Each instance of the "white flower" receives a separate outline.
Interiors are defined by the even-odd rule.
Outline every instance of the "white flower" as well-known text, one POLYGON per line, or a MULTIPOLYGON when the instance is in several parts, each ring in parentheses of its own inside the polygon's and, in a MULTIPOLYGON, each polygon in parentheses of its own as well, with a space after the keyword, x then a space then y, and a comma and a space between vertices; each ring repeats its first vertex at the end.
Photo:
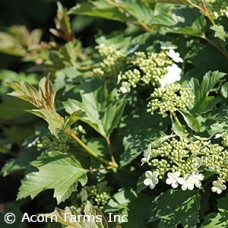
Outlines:
POLYGON ((186 175, 182 178, 180 178, 179 177, 178 182, 181 186, 182 184, 181 189, 184 191, 188 189, 189 190, 193 190, 194 188, 194 182, 190 177, 189 179, 190 175, 186 175))
POLYGON ((215 139, 221 138, 222 136, 223 135, 219 133, 215 135, 215 139))
POLYGON ((170 49, 175 49, 178 47, 176 46, 169 41, 165 42, 161 41, 160 43, 161 45, 161 49, 164 49, 162 50, 167 49, 169 50, 170 49))
POLYGON ((180 177, 181 172, 180 174, 180 172, 177 172, 171 173, 170 172, 167 174, 168 178, 167 177, 166 182, 167 184, 172 186, 172 188, 177 188, 178 186, 178 181, 180 177))
POLYGON ((225 184, 222 183, 224 182, 217 180, 219 181, 214 181, 212 182, 213 186, 211 189, 212 192, 216 192, 217 194, 221 194, 223 190, 227 189, 226 188, 225 184))
POLYGON ((190 177, 195 186, 195 187, 200 188, 202 184, 201 185, 201 181, 204 179, 204 175, 198 172, 194 172, 196 173, 193 173, 190 177))
POLYGON ((179 53, 174 51, 175 50, 171 49, 167 52, 167 54, 174 62, 179 63, 179 62, 182 63, 183 61, 183 59, 181 58, 179 53))
POLYGON ((179 178, 178 180, 179 184, 183 185, 181 187, 181 189, 184 191, 188 189, 189 190, 193 190, 194 188, 194 186, 198 188, 200 188, 202 184, 201 183, 202 179, 203 181, 204 175, 197 172, 196 172, 192 174, 188 174, 183 177, 184 178, 179 178))
POLYGON ((142 163, 145 164, 143 163, 148 163, 150 159, 151 155, 151 144, 149 144, 147 149, 145 151, 144 149, 143 158, 141 160, 142 163))
POLYGON ((168 84, 171 84, 175 82, 180 80, 181 79, 181 75, 180 77, 182 71, 176 64, 172 64, 172 65, 167 67, 168 72, 167 73, 164 77, 159 80, 159 81, 161 85, 161 87, 163 87, 168 84))
POLYGON ((152 189, 154 189, 154 188, 158 183, 159 182, 158 177, 159 173, 156 171, 154 172, 148 171, 147 170, 145 174, 146 178, 144 181, 144 185, 148 186, 152 189))
POLYGON ((130 92, 131 89, 129 88, 131 87, 130 83, 126 82, 122 82, 121 85, 120 90, 122 93, 126 93, 130 92))

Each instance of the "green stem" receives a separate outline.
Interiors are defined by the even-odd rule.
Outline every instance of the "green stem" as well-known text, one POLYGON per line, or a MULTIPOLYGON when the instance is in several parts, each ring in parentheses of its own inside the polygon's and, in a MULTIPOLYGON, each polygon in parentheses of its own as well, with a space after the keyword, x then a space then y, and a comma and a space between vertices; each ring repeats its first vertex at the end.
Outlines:
POLYGON ((182 124, 180 122, 175 112, 173 112, 172 115, 175 120, 180 128, 184 130, 184 128, 182 124))
POLYGON ((108 148, 110 155, 112 163, 117 165, 117 164, 114 157, 112 150, 112 148, 110 138, 108 135, 106 138, 105 137, 108 147, 108 148))
POLYGON ((104 164, 108 166, 110 166, 114 168, 117 168, 118 166, 117 164, 106 160, 99 156, 84 143, 78 138, 70 128, 68 128, 67 130, 66 128, 66 133, 72 137, 81 147, 85 149, 85 151, 93 157, 98 160, 104 164))

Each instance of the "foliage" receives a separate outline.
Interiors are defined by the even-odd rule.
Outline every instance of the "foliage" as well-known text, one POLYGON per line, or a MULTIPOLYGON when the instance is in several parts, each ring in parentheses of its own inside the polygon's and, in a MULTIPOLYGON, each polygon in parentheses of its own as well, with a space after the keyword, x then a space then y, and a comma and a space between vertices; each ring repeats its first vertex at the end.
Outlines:
MULTIPOLYGON (((60 227, 197 227, 227 227, 228 211, 227 205, 228 155, 227 65, 228 59, 227 44, 227 13, 228 5, 225 1, 207 0, 161 0, 155 1, 117 0, 95 0, 76 3, 57 2, 57 16, 51 15, 53 28, 47 28, 47 22, 44 29, 38 29, 34 26, 12 24, 1 29, 0 34, 0 56, 8 57, 1 63, 0 78, 0 154, 5 159, 0 173, 5 178, 16 177, 21 186, 15 186, 15 203, 10 204, 5 200, 4 214, 10 210, 20 216, 32 205, 38 215, 58 222, 60 227)), ((47 223, 43 226, 50 227, 52 222, 47 223)))

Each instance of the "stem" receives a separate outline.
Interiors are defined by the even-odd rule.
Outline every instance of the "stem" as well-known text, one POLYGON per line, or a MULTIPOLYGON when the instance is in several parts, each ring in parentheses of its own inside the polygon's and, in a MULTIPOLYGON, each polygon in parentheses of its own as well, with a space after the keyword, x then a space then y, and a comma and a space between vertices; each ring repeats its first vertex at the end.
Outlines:
POLYGON ((175 112, 173 112, 172 115, 180 128, 184 130, 183 126, 180 122, 175 112))
POLYGON ((207 16, 210 21, 212 25, 216 25, 216 24, 213 18, 207 8, 203 0, 200 0, 200 1, 202 5, 202 10, 205 15, 206 16, 207 16))
POLYGON ((112 150, 111 142, 110 141, 110 137, 108 136, 106 137, 105 137, 108 147, 108 149, 110 154, 111 160, 113 164, 117 164, 116 163, 112 150))
MULTIPOLYGON (((194 7, 198 9, 208 18, 210 22, 213 26, 216 25, 216 24, 213 18, 207 8, 203 0, 199 0, 202 6, 203 7, 201 7, 197 5, 192 2, 190 1, 192 0, 188 0, 188 3, 194 7)), ((223 48, 221 48, 214 43, 206 37, 201 37, 203 38, 209 42, 209 43, 215 47, 227 58, 228 58, 228 53, 227 55, 226 49, 223 43, 220 40, 220 43, 222 47, 223 48)))
POLYGON ((68 128, 67 130, 66 128, 66 133, 72 137, 81 147, 85 149, 86 152, 90 154, 90 155, 104 164, 108 166, 110 166, 114 168, 117 168, 118 166, 117 164, 106 160, 99 156, 84 143, 78 138, 70 128, 68 128))
POLYGON ((221 48, 218 46, 213 42, 205 36, 202 36, 200 37, 204 39, 218 50, 227 58, 228 58, 228 54, 221 48))

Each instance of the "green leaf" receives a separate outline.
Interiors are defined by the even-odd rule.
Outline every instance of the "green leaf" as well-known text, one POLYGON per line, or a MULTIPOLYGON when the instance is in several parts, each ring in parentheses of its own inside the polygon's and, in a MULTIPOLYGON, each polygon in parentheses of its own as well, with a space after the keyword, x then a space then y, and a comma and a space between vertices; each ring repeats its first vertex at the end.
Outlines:
POLYGON ((228 213, 211 213, 203 218, 206 220, 204 222, 200 228, 226 228, 228 225, 228 213))
POLYGON ((172 33, 188 35, 193 36, 197 36, 201 37, 204 36, 204 32, 206 24, 205 18, 204 17, 199 11, 199 10, 192 8, 181 8, 176 10, 175 9, 175 14, 172 16, 174 21, 176 21, 176 23, 175 25, 171 27, 172 26, 167 27, 167 31, 172 33))
POLYGON ((210 28, 214 31, 215 31, 215 35, 213 36, 217 37, 222 40, 225 41, 226 37, 227 37, 227 33, 224 31, 224 27, 221 25, 215 25, 210 28))
POLYGON ((221 94, 222 94, 224 98, 228 98, 228 83, 224 83, 226 84, 222 85, 221 90, 221 94))
POLYGON ((181 223, 183 227, 190 228, 195 228, 199 221, 200 198, 198 190, 187 191, 175 190, 172 189, 158 196, 153 202, 151 206, 152 208, 151 213, 151 217, 149 222, 153 222, 159 219, 159 223, 157 227, 159 228, 168 227, 175 227, 181 223))
POLYGON ((2 168, 0 174, 4 176, 7 176, 11 174, 18 174, 22 172, 30 170, 30 165, 28 165, 29 163, 30 162, 36 159, 36 157, 40 154, 37 152, 33 151, 28 152, 27 150, 23 150, 19 155, 19 157, 15 159, 11 159, 6 162, 2 168))
POLYGON ((33 86, 27 82, 26 81, 16 82, 13 83, 9 82, 8 85, 15 90, 14 92, 10 93, 9 94, 9 95, 17 97, 26 101, 41 109, 46 109, 55 110, 54 103, 56 92, 52 87, 51 83, 48 77, 47 78, 43 78, 40 80, 38 90, 33 86))
POLYGON ((102 213, 101 211, 96 208, 88 201, 87 202, 84 209, 84 214, 79 213, 75 207, 71 206, 72 207, 67 207, 63 210, 59 208, 56 208, 54 212, 47 214, 42 214, 42 216, 45 216, 59 223, 64 225, 69 228, 98 228, 108 228, 108 224, 106 219, 102 213))
POLYGON ((69 14, 83 15, 88 16, 99 17, 107 19, 112 20, 118 21, 125 22, 127 17, 126 16, 124 12, 119 11, 119 9, 112 5, 104 2, 105 1, 95 1, 88 3, 86 2, 79 4, 74 7, 70 9, 69 14))
POLYGON ((219 199, 217 201, 218 210, 223 213, 228 213, 228 194, 226 194, 226 196, 219 199))
POLYGON ((198 80, 193 78, 190 82, 190 86, 195 96, 194 102, 194 106, 191 112, 194 116, 208 111, 214 107, 216 101, 214 97, 213 96, 209 96, 209 93, 214 89, 215 89, 216 84, 227 74, 221 72, 215 71, 213 72, 209 72, 205 74, 201 83, 201 85, 198 80))
POLYGON ((70 116, 65 120, 64 127, 67 128, 68 128, 82 118, 85 117, 85 112, 82 111, 82 110, 78 110, 70 114, 70 116))
POLYGON ((118 125, 122 116, 126 102, 123 98, 117 98, 117 91, 113 90, 111 94, 108 93, 104 85, 104 81, 100 80, 94 80, 89 83, 84 84, 81 88, 80 95, 81 93, 82 103, 75 100, 70 99, 64 103, 65 110, 70 114, 80 109, 85 112, 86 116, 79 118, 88 124, 98 132, 104 137, 109 136, 112 132, 118 125))
POLYGON ((48 124, 48 129, 50 130, 51 134, 55 135, 57 138, 59 133, 60 129, 62 129, 64 121, 62 117, 59 114, 52 110, 42 109, 32 109, 27 111, 29 112, 44 119, 48 124))
POLYGON ((56 36, 57 36, 66 40, 67 41, 69 41, 73 39, 73 36, 71 28, 70 19, 68 13, 67 15, 67 10, 64 8, 60 2, 57 2, 58 11, 57 12, 57 16, 55 19, 55 21, 56 29, 50 29, 50 32, 56 36))
POLYGON ((106 207, 105 212, 122 212, 122 214, 127 214, 129 209, 129 206, 131 202, 132 201, 137 197, 136 193, 131 189, 120 189, 117 193, 113 195, 111 199, 109 201, 107 206, 106 207))
POLYGON ((42 118, 48 123, 50 132, 57 137, 58 135, 58 131, 62 128, 63 124, 63 119, 55 110, 55 104, 54 104, 56 92, 53 88, 51 83, 48 77, 47 78, 43 78, 40 80, 38 89, 37 89, 28 83, 29 82, 24 81, 12 83, 8 83, 10 87, 12 87, 15 91, 9 94, 9 95, 18 97, 30 103, 39 108, 40 109, 37 109, 27 110, 33 114, 42 118))
POLYGON ((148 210, 150 207, 153 197, 146 195, 138 195, 137 198, 133 199, 130 204, 129 207, 130 210, 129 211, 127 219, 128 219, 128 222, 123 224, 123 227, 125 228, 140 227, 151 227, 150 225, 148 226, 148 219, 150 215, 150 210, 148 210))
POLYGON ((216 112, 212 117, 213 124, 212 125, 210 121, 210 129, 209 131, 210 135, 215 135, 217 133, 222 133, 226 131, 228 131, 228 108, 226 104, 223 108, 222 106, 218 109, 216 109, 216 112))
POLYGON ((143 150, 147 149, 148 145, 148 144, 164 135, 163 133, 155 129, 149 128, 150 129, 145 129, 141 130, 141 129, 137 131, 132 134, 127 135, 129 136, 124 137, 123 142, 125 149, 124 153, 121 156, 121 160, 120 162, 121 166, 126 166, 143 152, 143 150))
POLYGON ((194 117, 190 112, 186 111, 179 111, 183 117, 185 121, 188 126, 189 127, 196 132, 199 132, 200 130, 200 124, 199 119, 194 117))
POLYGON ((95 219, 95 222, 91 222, 92 227, 97 228, 108 228, 108 223, 101 211, 93 206, 88 200, 84 209, 84 214, 87 215, 92 215, 96 217, 94 218, 98 218, 99 216, 99 220, 97 222, 95 219), (100 221, 101 219, 102 223, 100 221))
POLYGON ((33 199, 36 196, 41 192, 48 189, 54 189, 54 196, 57 200, 58 204, 66 200, 76 188, 77 183, 79 182, 83 185, 85 185, 87 181, 86 171, 81 167, 80 163, 68 155, 57 151, 51 152, 45 152, 35 160, 32 164, 34 167, 38 168, 39 172, 32 172, 26 175, 22 182, 17 198, 17 200, 22 199, 29 196, 33 199))
POLYGON ((121 7, 127 11, 129 15, 137 21, 136 23, 139 22, 144 22, 147 24, 148 24, 152 21, 153 17, 153 11, 154 3, 153 5, 148 1, 149 2, 137 1, 122 1, 121 7))
POLYGON ((148 187, 144 184, 144 180, 146 179, 145 173, 138 179, 137 186, 137 194, 138 194, 143 190, 148 187))

